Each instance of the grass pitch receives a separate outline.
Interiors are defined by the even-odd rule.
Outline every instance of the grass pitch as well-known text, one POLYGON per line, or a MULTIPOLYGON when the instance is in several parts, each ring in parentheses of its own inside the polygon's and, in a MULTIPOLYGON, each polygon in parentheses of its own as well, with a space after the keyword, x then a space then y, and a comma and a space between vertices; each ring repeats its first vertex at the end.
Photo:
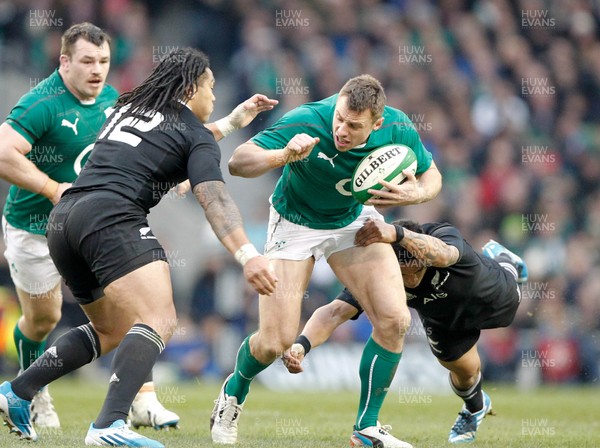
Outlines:
MULTIPOLYGON (((488 384, 485 388, 491 397, 497 416, 488 416, 483 422, 473 447, 529 448, 564 447, 600 447, 600 388, 545 388, 530 392, 521 392, 509 387, 498 387, 488 384)), ((358 398, 355 392, 339 392, 327 394, 271 392, 255 383, 240 421, 240 439, 237 448, 303 448, 348 447, 358 398)), ((417 447, 451 447, 447 442, 448 433, 462 404, 454 395, 422 395, 409 397, 390 391, 380 417, 382 422, 393 425, 393 434, 417 447)), ((77 379, 65 378, 53 384, 50 389, 63 426, 58 430, 38 430, 40 438, 35 445, 19 440, 4 428, 0 436, 0 447, 82 447, 87 428, 99 410, 107 385, 102 383, 87 383, 77 379)), ((140 429, 140 432, 173 448, 212 447, 208 425, 210 413, 220 387, 218 383, 190 383, 160 385, 157 392, 163 403, 181 416, 180 430, 158 432, 152 429, 140 429)))

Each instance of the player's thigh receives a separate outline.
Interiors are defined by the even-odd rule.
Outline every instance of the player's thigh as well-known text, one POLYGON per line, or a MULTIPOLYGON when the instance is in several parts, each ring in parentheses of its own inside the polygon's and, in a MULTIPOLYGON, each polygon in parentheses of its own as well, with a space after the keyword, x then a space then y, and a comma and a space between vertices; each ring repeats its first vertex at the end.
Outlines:
POLYGON ((56 292, 57 287, 60 283, 61 277, 50 256, 46 236, 31 233, 21 229, 16 228, 9 224, 3 215, 2 222, 6 250, 4 254, 9 266, 10 275, 17 289, 25 293, 23 298, 35 297, 46 298, 49 300, 62 298, 56 292))
POLYGON ((173 301, 169 267, 166 262, 159 260, 144 265, 115 280, 104 288, 104 297, 82 306, 96 330, 105 342, 103 346, 103 353, 117 345, 134 324, 144 324, 149 326, 160 335, 165 343, 169 340, 176 325, 176 315, 173 301))
POLYGON ((427 340, 431 350, 442 366, 452 371, 462 375, 474 375, 479 369, 481 364, 476 345, 481 332, 477 329, 461 330, 448 330, 432 324, 427 319, 422 318, 423 325, 427 336, 427 340))
POLYGON ((364 247, 352 247, 332 254, 327 260, 338 278, 359 302, 374 325, 377 325, 377 321, 390 318, 401 318, 410 320, 410 315, 406 303, 406 298, 400 268, 392 248, 389 244, 377 243, 364 247))
POLYGON ((143 323, 152 327, 167 341, 172 329, 176 324, 169 270, 164 251, 148 225, 145 212, 134 204, 110 193, 91 194, 64 198, 51 213, 50 222, 63 228, 63 232, 47 233, 52 256, 61 272, 98 332, 107 340, 119 339, 135 323, 143 323))
POLYGON ((62 296, 61 283, 58 283, 50 290, 40 294, 31 294, 16 287, 17 296, 22 309, 22 313, 27 321, 34 325, 39 322, 52 322, 55 324, 61 318, 62 296))
POLYGON ((291 260, 275 259, 270 261, 278 280, 274 294, 268 295, 261 295, 259 299, 259 338, 262 344, 273 342, 286 344, 293 341, 297 334, 303 297, 307 288, 314 265, 313 257, 302 260, 291 260))

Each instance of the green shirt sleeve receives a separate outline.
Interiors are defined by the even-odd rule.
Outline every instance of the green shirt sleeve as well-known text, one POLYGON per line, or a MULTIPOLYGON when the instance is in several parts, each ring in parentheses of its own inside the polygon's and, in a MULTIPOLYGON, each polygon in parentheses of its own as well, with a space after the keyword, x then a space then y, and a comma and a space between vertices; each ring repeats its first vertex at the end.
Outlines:
POLYGON ((259 146, 265 149, 283 149, 287 144, 296 134, 305 133, 312 136, 316 136, 316 127, 321 128, 323 124, 318 124, 318 120, 315 120, 316 115, 308 106, 304 105, 291 110, 287 113, 274 124, 268 128, 254 136, 251 140, 259 146))
POLYGON ((33 92, 29 92, 23 96, 11 111, 7 118, 6 122, 17 132, 21 135, 32 145, 44 135, 47 131, 53 127, 53 123, 56 115, 52 113, 48 95, 40 95, 33 92))

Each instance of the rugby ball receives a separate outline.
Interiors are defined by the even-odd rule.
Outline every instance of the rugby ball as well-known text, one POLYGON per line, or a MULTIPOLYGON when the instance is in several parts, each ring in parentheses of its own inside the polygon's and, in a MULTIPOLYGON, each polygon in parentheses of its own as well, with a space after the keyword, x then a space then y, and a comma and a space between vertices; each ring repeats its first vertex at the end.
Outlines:
POLYGON ((405 175, 401 172, 408 168, 414 174, 417 168, 417 162, 415 153, 410 147, 400 144, 393 144, 380 147, 374 150, 362 159, 356 168, 352 176, 351 191, 353 196, 358 202, 363 203, 370 199, 373 195, 368 193, 368 189, 373 189, 386 191, 388 190, 378 183, 382 180, 396 184, 400 184, 405 179, 405 175))

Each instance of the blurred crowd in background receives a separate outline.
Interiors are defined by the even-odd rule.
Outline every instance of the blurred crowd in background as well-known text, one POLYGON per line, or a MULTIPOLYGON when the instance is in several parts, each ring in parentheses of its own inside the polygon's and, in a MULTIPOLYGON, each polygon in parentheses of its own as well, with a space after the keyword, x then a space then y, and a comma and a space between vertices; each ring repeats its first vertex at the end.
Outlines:
MULTIPOLYGON (((544 382, 598 382, 600 339, 600 3, 592 0, 545 1, 541 0, 327 0, 317 1, 205 0, 199 1, 118 0, 96 1, 72 0, 0 1, 0 74, 9 69, 42 79, 56 67, 61 34, 70 24, 88 20, 106 29, 113 38, 110 82, 121 92, 136 86, 174 45, 192 45, 208 53, 217 78, 229 82, 229 108, 258 91, 281 101, 277 109, 245 131, 246 139, 297 105, 335 94, 349 77, 368 72, 383 82, 389 104, 408 114, 445 178, 442 193, 433 202, 390 211, 386 218, 409 217, 424 222, 446 220, 456 225, 476 249, 493 237, 524 257, 530 272, 517 318, 511 327, 482 333, 481 352, 488 380, 516 381, 520 367, 537 367, 544 382), (55 25, 41 26, 44 10, 55 25)), ((181 330, 162 357, 177 362, 182 377, 219 376, 231 369, 235 353, 222 347, 236 347, 244 334, 257 327, 257 299, 245 286, 239 270, 227 253, 209 256, 201 269, 188 269, 195 285, 187 297, 178 298, 181 330)), ((329 270, 319 266, 306 294, 304 318, 336 295, 340 287, 329 270)), ((337 341, 366 341, 370 328, 364 317, 355 324, 342 326, 334 335, 337 341)), ((0 280, 5 287, 0 302, 6 317, 15 311, 10 279, 4 267, 0 280)), ((266 229, 267 203, 261 211, 245 217, 248 226, 266 229)), ((74 306, 66 303, 65 326, 82 318, 74 306)), ((0 353, 10 351, 11 338, 0 341, 0 353)), ((266 189, 272 189, 277 173, 273 173, 266 189)), ((14 367, 5 357, 5 370, 14 367)))

